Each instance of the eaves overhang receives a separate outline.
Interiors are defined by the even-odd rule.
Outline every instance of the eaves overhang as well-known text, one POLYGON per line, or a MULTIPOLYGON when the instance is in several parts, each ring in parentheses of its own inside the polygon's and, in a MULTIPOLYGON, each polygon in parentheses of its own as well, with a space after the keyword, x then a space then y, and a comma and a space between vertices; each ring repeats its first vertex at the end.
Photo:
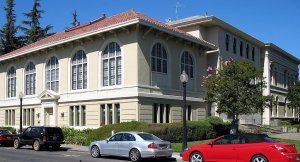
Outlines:
POLYGON ((270 48, 276 51, 278 51, 278 52, 283 54, 289 58, 295 61, 295 63, 296 61, 298 65, 300 64, 300 60, 296 57, 282 49, 276 45, 272 43, 268 42, 266 44, 265 42, 265 47, 270 48))
POLYGON ((201 40, 186 33, 184 34, 180 33, 153 23, 147 21, 139 18, 135 18, 130 20, 112 25, 95 30, 83 33, 63 39, 57 41, 51 42, 35 47, 27 49, 23 51, 19 52, 9 55, 4 55, 0 58, 0 62, 14 58, 28 54, 42 50, 60 45, 74 41, 84 38, 104 33, 113 30, 129 26, 136 24, 139 24, 151 27, 164 32, 194 43, 197 44, 204 46, 207 50, 214 50, 218 48, 213 44, 202 40, 201 40))

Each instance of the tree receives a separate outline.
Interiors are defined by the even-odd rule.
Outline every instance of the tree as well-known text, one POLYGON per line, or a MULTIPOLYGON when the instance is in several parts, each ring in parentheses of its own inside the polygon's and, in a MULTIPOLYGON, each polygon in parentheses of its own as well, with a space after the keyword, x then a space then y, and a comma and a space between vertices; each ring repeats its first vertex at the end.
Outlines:
POLYGON ((20 43, 17 36, 16 35, 18 27, 16 25, 15 27, 16 16, 14 13, 14 0, 7 0, 6 3, 6 7, 4 8, 6 12, 6 22, 3 27, 0 31, 0 38, 1 36, 0 43, 0 51, 1 49, 0 55, 1 53, 3 54, 8 53, 20 47, 20 43))
POLYGON ((208 66, 208 75, 204 77, 204 85, 206 89, 206 98, 208 103, 216 103, 218 108, 217 111, 219 113, 225 113, 233 118, 232 122, 232 126, 237 130, 238 115, 244 115, 251 114, 260 112, 263 113, 263 109, 266 104, 270 100, 270 96, 263 96, 262 90, 265 86, 265 82, 263 80, 263 75, 262 71, 256 69, 251 63, 247 62, 239 62, 230 60, 223 63, 222 62, 223 68, 219 70, 208 66))
POLYGON ((288 105, 289 108, 293 108, 295 110, 298 122, 300 121, 300 83, 298 80, 293 86, 289 87, 287 95, 287 99, 291 102, 288 105))
POLYGON ((73 20, 71 24, 73 26, 77 25, 79 23, 77 19, 77 13, 76 8, 72 14, 73 18, 73 20))
POLYGON ((50 25, 48 25, 44 28, 41 27, 40 24, 39 20, 42 18, 41 15, 44 11, 43 10, 39 10, 40 5, 39 0, 34 0, 34 4, 32 10, 29 12, 23 14, 30 20, 26 20, 22 21, 22 25, 23 24, 30 27, 29 28, 23 27, 21 27, 21 31, 22 29, 25 35, 23 36, 24 42, 25 44, 29 44, 37 41, 41 39, 50 35, 52 35, 47 32, 53 27, 50 25))

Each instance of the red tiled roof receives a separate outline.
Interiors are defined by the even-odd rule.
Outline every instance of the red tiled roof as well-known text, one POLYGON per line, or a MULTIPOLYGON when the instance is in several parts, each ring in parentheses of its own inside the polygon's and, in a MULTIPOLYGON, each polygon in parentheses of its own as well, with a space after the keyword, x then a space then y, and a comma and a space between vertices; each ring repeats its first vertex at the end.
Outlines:
POLYGON ((205 44, 209 44, 213 46, 215 46, 198 38, 190 35, 185 32, 181 30, 166 24, 135 11, 135 10, 132 10, 125 12, 106 18, 100 18, 96 20, 86 24, 75 26, 66 30, 62 32, 58 32, 55 34, 28 45, 16 50, 1 56, 0 57, 1 58, 11 55, 26 51, 40 46, 47 45, 47 44, 59 41, 78 35, 97 30, 102 28, 111 26, 117 24, 135 19, 141 19, 143 20, 159 26, 176 32, 183 35, 196 39, 205 43, 205 44))

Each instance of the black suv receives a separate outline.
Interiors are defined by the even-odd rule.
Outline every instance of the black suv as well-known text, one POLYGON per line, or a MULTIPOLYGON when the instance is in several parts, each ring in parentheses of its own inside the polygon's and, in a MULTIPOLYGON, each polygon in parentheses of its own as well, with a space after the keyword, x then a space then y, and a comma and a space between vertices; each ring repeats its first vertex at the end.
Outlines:
POLYGON ((60 144, 64 144, 64 137, 61 128, 57 127, 34 126, 33 126, 29 127, 23 131, 23 133, 14 136, 14 149, 18 149, 24 145, 32 145, 32 146, 35 151, 39 151, 43 145, 44 146, 46 147, 51 146, 55 150, 59 150, 60 148, 60 144))

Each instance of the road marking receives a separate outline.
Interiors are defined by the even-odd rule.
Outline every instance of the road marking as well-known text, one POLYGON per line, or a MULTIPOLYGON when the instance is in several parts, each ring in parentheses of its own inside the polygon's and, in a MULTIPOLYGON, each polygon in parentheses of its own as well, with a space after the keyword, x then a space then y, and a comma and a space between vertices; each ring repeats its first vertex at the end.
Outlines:
POLYGON ((73 155, 63 154, 63 156, 70 157, 79 157, 81 155, 73 155))
POLYGON ((4 149, 11 150, 15 148, 13 148, 6 148, 4 149))

